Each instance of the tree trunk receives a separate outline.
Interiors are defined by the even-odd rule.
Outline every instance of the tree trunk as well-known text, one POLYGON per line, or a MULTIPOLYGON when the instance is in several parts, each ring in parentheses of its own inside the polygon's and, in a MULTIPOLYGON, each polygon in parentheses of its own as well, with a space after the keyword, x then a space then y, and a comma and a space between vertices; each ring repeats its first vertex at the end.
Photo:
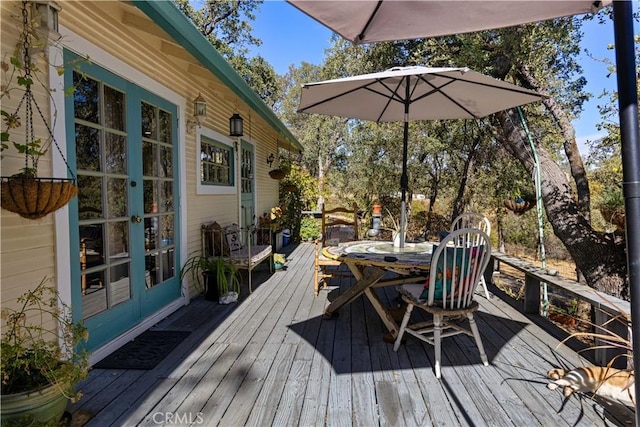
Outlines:
MULTIPOLYGON (((583 161, 578 148, 575 136, 575 131, 568 117, 562 108, 552 96, 541 100, 545 106, 551 113, 561 129, 564 140, 563 146, 570 165, 571 173, 576 186, 578 203, 578 207, 587 221, 590 222, 590 190, 587 176, 583 161)), ((544 94, 547 90, 534 78, 527 65, 520 65, 519 70, 522 78, 535 90, 544 94)))
MULTIPOLYGON (((624 299, 629 299, 625 245, 623 235, 600 232, 593 229, 588 220, 578 207, 564 172, 543 147, 536 146, 538 157, 540 161, 542 196, 548 219, 553 227, 554 233, 563 243, 571 255, 578 268, 583 274, 588 285, 596 289, 624 299)), ((498 140, 508 148, 528 171, 532 172, 535 166, 526 136, 521 129, 514 127, 513 123, 518 123, 516 116, 509 118, 507 112, 497 113, 504 135, 498 140)))
POLYGON ((468 156, 464 159, 460 182, 457 194, 453 204, 453 210, 451 218, 451 222, 461 214, 465 208, 465 203, 464 196, 469 176, 469 171, 473 164, 479 143, 479 139, 475 139, 468 156))

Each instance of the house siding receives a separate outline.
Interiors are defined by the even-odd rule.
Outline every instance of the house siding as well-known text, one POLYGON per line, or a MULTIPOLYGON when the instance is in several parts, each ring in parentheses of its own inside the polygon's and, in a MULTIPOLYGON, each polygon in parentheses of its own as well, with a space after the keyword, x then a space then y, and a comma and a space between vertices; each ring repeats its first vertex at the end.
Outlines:
MULTIPOLYGON (((64 36, 59 43, 82 56, 87 55, 100 66, 128 80, 127 72, 110 61, 100 62, 103 55, 75 50, 78 40, 97 46, 100 50, 133 68, 157 85, 164 87, 179 98, 167 100, 185 108, 178 115, 180 140, 184 142, 180 164, 182 232, 181 253, 182 260, 200 249, 200 227, 203 222, 214 220, 226 224, 238 221, 238 195, 197 195, 197 172, 196 133, 185 133, 183 122, 192 116, 192 100, 200 93, 208 103, 206 120, 202 125, 225 136, 228 132, 228 119, 236 111, 244 118, 245 139, 254 145, 255 163, 255 206, 258 217, 276 204, 278 199, 278 182, 269 178, 266 160, 269 153, 276 153, 277 133, 264 118, 254 111, 207 69, 198 64, 194 58, 139 9, 129 2, 77 2, 57 1, 62 8, 59 15, 61 30, 64 36)), ((26 220, 3 209, 0 214, 1 225, 2 287, 2 304, 9 303, 31 285, 35 286, 45 276, 57 278, 56 249, 60 247, 57 239, 69 237, 57 236, 54 214, 37 221, 26 220)), ((21 2, 2 1, 2 53, 12 52, 17 42, 20 23, 15 21, 21 2)), ((2 162, 3 175, 12 174, 23 159, 6 153, 2 162)), ((52 117, 47 91, 40 89, 35 93, 46 117, 52 117)), ((52 149, 40 162, 40 176, 49 176, 52 172, 52 149)), ((13 95, 10 99, 3 99, 3 111, 15 108, 19 99, 13 95)), ((43 126, 36 129, 36 135, 47 134, 43 126)), ((69 288, 69 283, 58 283, 59 288, 69 288)), ((44 63, 41 68, 46 73, 48 69, 44 63)), ((2 71, 3 83, 8 76, 2 71)), ((48 76, 42 76, 43 81, 47 82, 48 76)))
MULTIPOLYGON (((55 260, 52 255, 55 247, 55 232, 52 215, 38 220, 30 221, 1 209, 0 220, 0 276, 2 304, 11 303, 26 290, 34 288, 44 277, 53 277, 55 273, 55 260)), ((0 5, 2 19, 1 34, 2 61, 8 63, 17 45, 21 22, 14 20, 21 16, 18 2, 3 2, 0 5)), ((3 176, 9 176, 19 172, 24 166, 25 157, 17 153, 9 143, 9 148, 2 153, 1 172, 3 176)), ((13 82, 11 91, 2 97, 2 110, 12 113, 16 110, 23 94, 23 88, 18 88, 13 82)), ((52 116, 46 90, 39 84, 35 84, 32 88, 33 95, 39 108, 47 118, 52 116)), ((51 165, 50 156, 43 156, 38 163, 40 177, 51 176, 51 165)), ((46 129, 34 108, 34 133, 39 136, 48 134, 46 129)), ((39 54, 34 59, 38 68, 45 70, 40 76, 41 81, 47 82, 47 66, 39 54)), ((24 128, 11 129, 11 140, 24 144, 24 128)), ((3 85, 7 84, 12 66, 6 72, 3 68, 1 80, 3 85)), ((24 121, 24 113, 20 121, 24 121)))

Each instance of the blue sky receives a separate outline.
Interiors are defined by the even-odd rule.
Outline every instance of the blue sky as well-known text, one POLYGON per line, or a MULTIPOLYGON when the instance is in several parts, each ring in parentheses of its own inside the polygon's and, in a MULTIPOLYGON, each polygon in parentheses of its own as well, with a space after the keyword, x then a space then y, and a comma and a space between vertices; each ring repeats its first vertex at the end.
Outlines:
MULTIPOLYGON (((281 0, 267 0, 261 6, 256 19, 252 24, 255 35, 264 42, 257 50, 276 70, 280 74, 286 73, 290 64, 298 65, 304 61, 314 64, 322 64, 324 57, 324 51, 330 44, 331 31, 288 4, 281 0)), ((587 91, 593 94, 592 100, 586 103, 581 117, 573 122, 582 154, 587 154, 583 144, 588 139, 597 139, 598 135, 596 125, 599 121, 598 104, 604 102, 596 97, 605 89, 614 90, 616 86, 615 76, 607 77, 608 72, 606 66, 601 62, 582 54, 581 64, 588 82, 587 91)), ((584 52, 585 47, 596 59, 607 57, 614 60, 614 50, 607 50, 607 46, 614 43, 613 24, 600 25, 594 20, 582 27, 585 34, 581 44, 584 52)))

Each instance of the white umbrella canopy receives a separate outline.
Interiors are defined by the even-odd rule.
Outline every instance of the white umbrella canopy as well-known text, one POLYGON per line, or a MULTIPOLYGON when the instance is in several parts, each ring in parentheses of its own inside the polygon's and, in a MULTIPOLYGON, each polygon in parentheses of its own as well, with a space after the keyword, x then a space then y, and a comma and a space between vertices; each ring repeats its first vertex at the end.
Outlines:
POLYGON ((378 122, 447 119, 475 119, 516 106, 540 100, 542 95, 501 80, 498 80, 466 68, 434 68, 419 66, 397 67, 381 72, 325 81, 303 84, 298 112, 315 113, 360 119, 378 122), (405 111, 406 103, 410 108, 405 111))
POLYGON ((403 133, 401 191, 400 247, 404 247, 404 231, 406 227, 405 200, 408 187, 407 164, 408 130, 408 122, 414 120, 457 119, 477 119, 502 110, 540 100, 543 96, 537 93, 465 68, 433 68, 418 66, 410 67, 395 67, 382 72, 305 84, 302 88, 298 112, 314 113, 360 119, 378 122, 403 121, 405 125, 403 133))
POLYGON ((493 28, 499 28, 572 15, 597 12, 601 7, 611 3, 611 0, 603 1, 582 0, 560 1, 445 1, 360 0, 287 0, 295 7, 348 40, 356 44, 378 41, 390 41, 470 32, 493 28), (450 19, 439 19, 445 17, 450 19))

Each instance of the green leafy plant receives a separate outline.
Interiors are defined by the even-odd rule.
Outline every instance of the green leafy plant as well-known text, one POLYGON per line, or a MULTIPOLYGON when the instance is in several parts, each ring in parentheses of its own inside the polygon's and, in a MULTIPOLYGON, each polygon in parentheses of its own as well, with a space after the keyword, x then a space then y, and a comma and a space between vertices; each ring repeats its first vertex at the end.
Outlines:
POLYGON ((236 292, 239 296, 240 292, 240 277, 238 272, 234 265, 222 257, 211 258, 200 255, 192 255, 185 263, 180 272, 180 280, 183 281, 185 277, 189 277, 196 289, 203 293, 205 288, 204 283, 204 273, 212 273, 216 279, 219 295, 224 295, 230 292, 236 292))
POLYGON ((49 279, 44 278, 34 289, 26 292, 17 299, 18 309, 3 308, 1 314, 2 319, 5 323, 4 333, 1 340, 1 359, 2 395, 15 394, 34 390, 49 385, 56 385, 67 398, 74 401, 81 397, 81 392, 74 390, 75 385, 88 374, 88 354, 82 345, 88 338, 88 332, 82 323, 73 321, 70 308, 62 302, 56 289, 46 285, 49 279))
POLYGON ((598 204, 599 208, 602 209, 614 211, 619 210, 624 210, 624 202, 625 204, 623 193, 621 188, 617 186, 608 186, 603 191, 598 204))
POLYGON ((301 232, 302 221, 304 216, 302 212, 306 210, 311 210, 315 208, 319 194, 318 187, 316 179, 312 177, 306 169, 297 164, 293 163, 290 170, 289 174, 280 182, 279 193, 280 206, 284 207, 282 221, 283 228, 290 229, 292 240, 297 241, 300 239, 305 240, 301 232), (285 187, 291 185, 297 188, 293 191, 288 191, 285 187))
POLYGON ((300 229, 300 239, 303 241, 312 241, 318 238, 320 233, 319 227, 315 219, 311 216, 305 216, 301 218, 300 229))
POLYGON ((219 291, 221 296, 227 295, 231 292, 236 292, 239 296, 240 292, 240 281, 238 272, 234 265, 226 260, 222 257, 216 257, 213 262, 213 269, 210 271, 215 271, 219 291))

